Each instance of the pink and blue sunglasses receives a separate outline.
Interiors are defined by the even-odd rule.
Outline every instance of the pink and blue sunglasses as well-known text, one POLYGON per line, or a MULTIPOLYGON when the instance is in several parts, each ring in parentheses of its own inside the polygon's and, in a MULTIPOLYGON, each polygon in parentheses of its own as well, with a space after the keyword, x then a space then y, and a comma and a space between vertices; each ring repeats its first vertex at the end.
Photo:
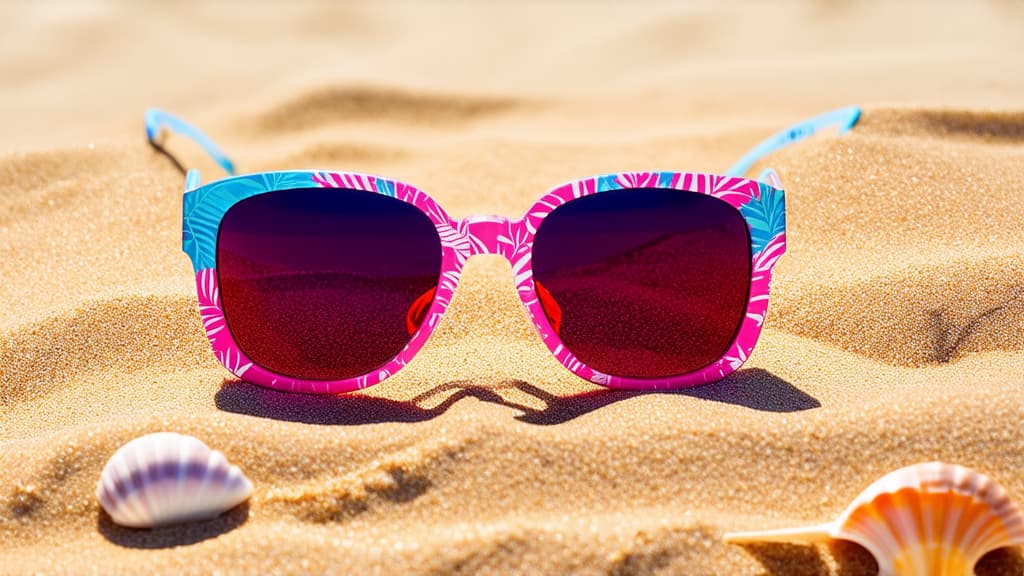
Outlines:
POLYGON ((511 261, 518 293, 546 346, 565 367, 589 382, 620 389, 671 389, 718 381, 739 368, 753 350, 765 320, 773 268, 786 247, 784 194, 777 174, 769 168, 756 180, 741 177, 761 157, 831 126, 845 134, 858 120, 861 110, 853 107, 829 112, 783 130, 763 141, 722 175, 670 172, 629 172, 597 176, 566 183, 547 192, 519 219, 487 215, 454 220, 432 199, 416 187, 390 179, 360 173, 308 170, 235 175, 234 165, 211 139, 191 124, 164 111, 151 109, 145 115, 148 140, 156 147, 167 129, 193 139, 231 176, 201 186, 199 171, 191 169, 186 176, 183 216, 183 247, 194 267, 202 322, 218 361, 239 378, 268 388, 307 393, 337 393, 370 387, 399 372, 422 347, 448 307, 467 259, 478 254, 498 254, 511 261))

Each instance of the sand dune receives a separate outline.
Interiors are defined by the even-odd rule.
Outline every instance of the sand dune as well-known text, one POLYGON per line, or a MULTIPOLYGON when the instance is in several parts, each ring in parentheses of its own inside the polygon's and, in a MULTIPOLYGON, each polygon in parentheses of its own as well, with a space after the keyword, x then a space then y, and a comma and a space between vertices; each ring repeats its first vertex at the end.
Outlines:
POLYGON ((291 132, 342 124, 349 125, 382 122, 397 123, 403 128, 424 124, 437 128, 457 125, 479 118, 485 118, 517 107, 518 102, 514 99, 475 97, 471 95, 416 92, 402 89, 371 86, 359 87, 341 87, 335 86, 313 90, 275 106, 264 113, 241 124, 240 129, 249 128, 255 132, 278 136, 291 132))
MULTIPOLYGON (((832 518, 870 481, 895 468, 934 458, 975 467, 1000 480, 1017 502, 1024 504, 1024 166, 1023 76, 1015 71, 1024 15, 1014 3, 983 2, 916 7, 802 1, 773 5, 547 6, 389 5, 213 7, 135 6, 101 2, 59 8, 25 3, 0 7, 0 119, 0 501, 0 573, 524 573, 741 575, 874 574, 873 560, 857 545, 728 547, 719 538, 727 530, 820 522, 832 518), (331 397, 289 395, 238 382, 218 365, 201 330, 188 258, 180 251, 182 175, 168 158, 146 147, 140 122, 145 105, 162 105, 202 124, 249 170, 320 166, 385 174, 421 186, 457 218, 472 213, 521 214, 544 190, 575 177, 625 169, 720 170, 770 132, 807 115, 850 103, 865 105, 862 123, 845 137, 822 136, 771 157, 787 188, 789 250, 777 269, 767 329, 746 369, 715 385, 662 395, 609 391, 579 380, 553 360, 522 311, 507 263, 494 256, 470 260, 449 312, 421 354, 399 375, 363 393, 331 397), (159 429, 196 435, 240 466, 257 486, 249 504, 211 522, 151 531, 120 529, 100 510, 92 491, 103 465, 120 444, 159 429)), ((979 575, 1024 574, 1023 552, 1009 549, 983 559, 979 575)), ((166 147, 182 165, 202 167, 207 181, 220 173, 187 141, 170 138, 166 147)))

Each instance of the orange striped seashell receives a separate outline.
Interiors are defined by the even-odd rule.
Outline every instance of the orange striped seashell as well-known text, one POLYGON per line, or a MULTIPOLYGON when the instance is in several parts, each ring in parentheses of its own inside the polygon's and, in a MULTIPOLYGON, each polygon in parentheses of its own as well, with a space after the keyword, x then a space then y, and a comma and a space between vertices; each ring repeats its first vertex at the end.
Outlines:
POLYGON ((973 576, 975 563, 986 553, 999 548, 1024 544, 1024 517, 1001 486, 989 477, 965 467, 937 462, 930 462, 903 468, 887 474, 864 490, 835 522, 799 528, 754 532, 727 533, 723 539, 731 543, 768 542, 814 542, 836 539, 853 541, 866 548, 877 560, 880 576, 973 576))

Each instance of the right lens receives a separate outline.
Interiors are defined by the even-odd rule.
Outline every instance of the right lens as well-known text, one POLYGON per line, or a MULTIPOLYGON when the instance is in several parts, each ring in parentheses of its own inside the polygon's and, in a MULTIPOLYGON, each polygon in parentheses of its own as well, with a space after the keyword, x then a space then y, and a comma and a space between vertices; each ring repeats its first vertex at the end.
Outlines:
POLYGON ((256 364, 281 375, 310 380, 341 380, 371 373, 399 353, 425 318, 439 280, 442 256, 440 239, 432 221, 415 206, 388 196, 357 190, 326 188, 307 188, 264 193, 238 202, 227 211, 221 222, 217 243, 217 270, 222 303, 227 324, 240 349, 256 364))
POLYGON ((639 378, 663 378, 689 373, 706 367, 722 357, 737 334, 746 311, 751 277, 751 245, 747 224, 738 210, 724 201, 702 193, 646 188, 608 191, 572 200, 547 214, 536 231, 532 257, 533 275, 540 304, 565 347, 591 368, 610 375, 639 378))

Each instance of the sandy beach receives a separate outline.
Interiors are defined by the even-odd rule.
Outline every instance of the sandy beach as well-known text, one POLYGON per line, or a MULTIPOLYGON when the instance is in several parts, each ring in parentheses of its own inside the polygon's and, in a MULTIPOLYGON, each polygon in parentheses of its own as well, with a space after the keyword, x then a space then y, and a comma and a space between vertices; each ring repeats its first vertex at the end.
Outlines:
MULTIPOLYGON (((10 2, 0 5, 0 485, 0 574, 306 574, 521 574, 866 575, 878 572, 870 555, 859 546, 727 545, 720 538, 726 531, 814 524, 833 519, 871 481, 896 468, 932 459, 971 466, 995 478, 1024 507, 1024 297, 1024 4, 1004 1, 904 3, 807 1, 778 3, 419 3, 163 5, 110 2, 10 2), (609 391, 576 378, 552 357, 522 310, 507 261, 492 255, 472 259, 442 323, 407 370, 364 393, 321 397, 276 392, 236 380, 216 362, 199 319, 192 268, 181 248, 182 172, 145 143, 142 111, 157 105, 198 123, 233 155, 241 172, 293 168, 342 169, 390 176, 423 188, 456 218, 484 212, 519 217, 541 193, 566 180, 621 170, 722 171, 760 139, 793 122, 846 104, 864 106, 863 120, 847 136, 821 135, 770 157, 787 190, 788 251, 776 269, 766 330, 745 368, 722 382, 672 393, 609 391), (141 434, 166 430, 196 436, 240 466, 256 486, 250 502, 213 521, 149 531, 118 528, 100 508, 94 490, 102 467, 118 447, 141 434)), ((223 174, 186 139, 170 137, 166 147, 182 165, 200 167, 206 182, 223 174)), ((978 565, 978 575, 1024 575, 1024 551, 993 552, 978 565)))

